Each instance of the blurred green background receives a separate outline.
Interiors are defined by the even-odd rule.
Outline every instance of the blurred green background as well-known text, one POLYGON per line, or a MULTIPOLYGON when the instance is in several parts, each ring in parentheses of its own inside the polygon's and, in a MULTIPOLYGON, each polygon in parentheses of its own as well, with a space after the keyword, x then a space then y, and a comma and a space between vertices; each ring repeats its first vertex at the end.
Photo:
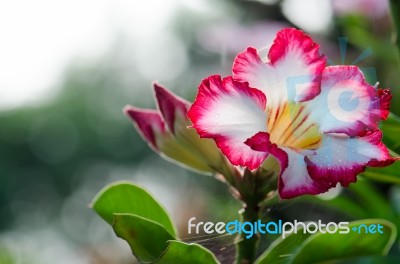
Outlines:
MULTIPOLYGON (((234 56, 250 45, 260 49, 269 46, 279 28, 294 26, 306 31, 320 44, 322 52, 328 55, 330 64, 355 64, 362 68, 373 85, 379 79, 380 87, 391 88, 393 95, 392 112, 400 114, 399 96, 400 68, 395 46, 391 43, 393 30, 388 3, 381 0, 287 0, 221 1, 201 0, 158 0, 139 1, 117 0, 59 1, 37 0, 0 1, 0 257, 0 263, 23 263, 36 264, 70 263, 81 264, 130 263, 134 261, 128 246, 113 235, 112 230, 87 206, 95 194, 108 183, 121 179, 135 181, 150 190, 167 208, 179 226, 181 239, 198 242, 215 251, 224 264, 232 259, 233 238, 209 237, 188 237, 186 221, 194 215, 198 219, 227 221, 236 218, 240 204, 231 197, 225 185, 213 178, 194 174, 161 159, 146 146, 122 112, 126 104, 154 108, 150 82, 156 80, 182 97, 193 100, 197 86, 203 77, 217 73, 229 76, 234 56)), ((273 218, 307 220, 349 220, 370 217, 386 218, 399 225, 400 188, 395 185, 364 180, 345 191, 337 189, 322 198, 304 197, 272 207, 265 214, 273 218)), ((399 254, 398 242, 392 251, 393 255, 399 254)))

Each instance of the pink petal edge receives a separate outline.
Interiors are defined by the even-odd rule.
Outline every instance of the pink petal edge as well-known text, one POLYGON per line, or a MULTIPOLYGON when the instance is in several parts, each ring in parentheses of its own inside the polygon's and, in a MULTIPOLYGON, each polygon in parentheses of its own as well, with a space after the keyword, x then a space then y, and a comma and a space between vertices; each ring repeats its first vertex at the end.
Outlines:
POLYGON ((368 131, 361 133, 358 139, 369 143, 376 146, 379 149, 380 157, 370 159, 366 162, 360 163, 353 163, 350 168, 339 164, 335 166, 326 167, 313 163, 308 157, 304 158, 307 165, 307 169, 311 177, 324 188, 328 189, 334 187, 338 183, 347 188, 349 184, 357 181, 357 175, 365 171, 366 167, 383 167, 391 165, 391 164, 398 159, 391 157, 388 150, 382 141, 382 133, 379 129, 374 131, 368 131))
POLYGON ((176 95, 169 90, 154 82, 154 96, 157 103, 157 107, 162 115, 162 116, 170 131, 173 133, 175 132, 174 124, 177 117, 177 113, 180 113, 181 116, 186 118, 186 114, 190 106, 189 102, 176 95))
POLYGON ((357 66, 348 66, 338 65, 336 66, 330 66, 325 68, 322 76, 321 91, 319 95, 307 104, 308 109, 311 113, 311 118, 315 119, 315 122, 319 124, 321 129, 325 133, 344 133, 350 136, 356 136, 361 132, 365 130, 376 130, 380 121, 386 118, 389 113, 391 95, 389 90, 376 89, 366 82, 364 75, 357 66), (343 109, 344 102, 341 96, 346 93, 352 93, 351 101, 357 100, 357 104, 355 109, 343 109))
POLYGON ((269 51, 268 55, 269 61, 263 62, 255 48, 250 47, 245 51, 237 55, 232 68, 234 79, 243 82, 249 82, 251 87, 261 89, 268 94, 280 92, 286 94, 296 92, 295 101, 306 101, 310 100, 319 94, 322 72, 326 65, 326 57, 319 52, 319 45, 303 32, 293 28, 289 28, 279 31, 269 51), (282 87, 270 87, 275 85, 273 79, 280 79, 282 87), (303 87, 301 91, 288 91, 293 88, 297 89, 298 85, 303 87), (273 90, 280 89, 281 91, 273 90))
POLYGON ((135 127, 143 139, 147 142, 153 147, 158 150, 158 147, 156 143, 156 132, 163 134, 166 132, 165 125, 162 119, 159 114, 159 112, 155 110, 138 108, 133 106, 128 105, 124 107, 123 112, 132 120, 135 127))
MULTIPOLYGON (((241 166, 245 166, 250 169, 254 169, 258 168, 267 155, 253 150, 244 144, 245 139, 260 130, 256 128, 250 127, 243 123, 249 120, 245 120, 240 122, 235 121, 226 128, 216 121, 210 123, 213 119, 217 120, 221 118, 224 122, 230 118, 238 118, 233 112, 224 113, 215 112, 220 105, 218 100, 230 100, 239 104, 232 111, 247 111, 240 106, 244 105, 253 109, 258 113, 262 113, 262 120, 258 120, 256 125, 260 126, 259 121, 264 122, 265 115, 266 97, 261 91, 249 87, 247 83, 242 83, 234 81, 230 76, 223 79, 218 75, 213 75, 203 80, 199 87, 198 94, 187 115, 192 122, 200 137, 207 138, 213 138, 220 149, 233 165, 241 166), (251 134, 243 137, 243 128, 250 130, 251 134), (252 130, 257 129, 257 131, 252 130)), ((245 113, 251 115, 252 113, 245 113)))

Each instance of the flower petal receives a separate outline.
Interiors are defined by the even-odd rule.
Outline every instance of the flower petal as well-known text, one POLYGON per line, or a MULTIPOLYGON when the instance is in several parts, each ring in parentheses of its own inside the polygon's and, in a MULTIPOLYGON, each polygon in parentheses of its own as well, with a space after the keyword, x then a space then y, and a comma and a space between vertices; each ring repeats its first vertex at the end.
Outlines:
POLYGON ((389 156, 388 150, 381 141, 382 137, 382 133, 378 130, 368 133, 361 137, 357 137, 351 138, 346 135, 340 134, 325 134, 320 147, 316 151, 316 155, 309 155, 306 157, 307 169, 312 178, 320 184, 328 188, 333 187, 340 182, 342 186, 346 187, 351 183, 357 181, 356 176, 365 170, 366 166, 388 166, 396 160, 389 156))
POLYGON ((287 168, 282 171, 279 180, 278 189, 280 197, 284 199, 294 198, 295 197, 306 194, 318 194, 327 191, 327 187, 319 183, 312 178, 307 170, 307 166, 305 162, 305 157, 304 153, 297 152, 289 148, 283 148, 287 155, 288 159, 288 164, 287 168))
POLYGON ((161 135, 166 133, 165 125, 159 114, 156 110, 143 109, 132 106, 126 106, 123 111, 133 122, 137 130, 144 140, 148 142, 151 146, 157 150, 160 148, 157 145, 157 141, 156 139, 157 135, 161 135))
POLYGON ((319 52, 319 45, 313 41, 305 32, 292 28, 282 30, 278 33, 273 45, 271 47, 268 56, 272 65, 280 74, 287 86, 288 94, 295 92, 297 101, 303 101, 312 99, 319 93, 321 76, 326 64, 326 57, 319 52), (293 91, 290 89, 296 89, 293 91))
POLYGON ((279 163, 281 172, 287 168, 288 164, 288 157, 285 151, 284 151, 270 141, 270 136, 268 133, 264 132, 259 132, 250 138, 245 141, 245 144, 251 147, 251 149, 255 150, 256 151, 265 152, 268 154, 270 154, 276 158, 279 163))
POLYGON ((390 106, 390 102, 392 98, 392 97, 391 93, 389 89, 378 89, 376 92, 377 97, 379 97, 379 107, 381 111, 381 119, 386 120, 390 112, 389 110, 390 106))
MULTIPOLYGON (((155 152, 159 154, 164 158, 172 162, 176 162, 185 167, 200 172, 208 174, 215 173, 215 168, 218 168, 226 162, 219 150, 211 140, 201 140, 195 132, 191 129, 187 128, 187 124, 183 126, 176 127, 177 129, 178 137, 175 137, 167 128, 159 112, 155 110, 143 109, 131 106, 125 106, 124 112, 133 122, 134 126, 141 136, 155 152)), ((182 121, 188 122, 186 119, 182 121)))
POLYGON ((154 89, 155 97, 157 104, 159 110, 163 118, 169 129, 173 133, 175 133, 175 123, 180 121, 175 119, 181 120, 186 119, 186 114, 190 106, 190 103, 174 94, 167 89, 156 83, 154 83, 154 89))
POLYGON ((280 103, 282 100, 297 101, 305 101, 314 98, 320 92, 320 81, 322 72, 326 64, 326 57, 319 53, 319 46, 307 35, 301 31, 296 29, 291 28, 282 30, 278 33, 274 43, 269 50, 268 59, 270 60, 264 63, 254 48, 249 48, 245 51, 239 54, 234 61, 233 72, 234 79, 243 82, 248 82, 251 87, 261 89, 264 93, 268 95, 269 105, 273 106, 280 103))
POLYGON ((199 135, 204 138, 212 138, 216 141, 217 145, 227 157, 231 163, 235 165, 246 166, 250 169, 254 169, 258 167, 265 158, 265 153, 254 151, 243 142, 258 132, 266 130, 266 116, 265 112, 266 98, 262 92, 256 89, 249 88, 247 84, 234 81, 230 76, 221 80, 221 76, 215 75, 203 80, 199 88, 198 94, 192 106, 189 110, 188 115, 199 135))
POLYGON ((280 163, 280 172, 278 188, 280 197, 284 199, 288 199, 305 194, 317 194, 327 190, 324 186, 320 186, 320 184, 312 179, 308 173, 306 164, 304 160, 305 156, 304 153, 299 153, 289 148, 280 148, 270 142, 268 133, 260 132, 245 142, 253 149, 259 151, 263 151, 272 155, 280 163))
POLYGON ((361 131, 368 129, 373 130, 377 129, 378 122, 387 117, 388 113, 389 103, 391 96, 389 90, 377 90, 366 82, 364 76, 357 66, 331 66, 326 68, 323 73, 321 87, 321 93, 315 98, 307 103, 308 110, 311 114, 310 118, 315 120, 319 125, 322 132, 345 133, 350 136, 356 136, 361 131))

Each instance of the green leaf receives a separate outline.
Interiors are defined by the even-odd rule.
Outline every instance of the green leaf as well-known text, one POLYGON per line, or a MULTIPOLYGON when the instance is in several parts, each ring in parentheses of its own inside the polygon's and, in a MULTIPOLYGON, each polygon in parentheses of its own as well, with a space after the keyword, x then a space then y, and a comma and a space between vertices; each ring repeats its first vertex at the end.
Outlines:
POLYGON ((400 263, 400 256, 378 256, 373 257, 368 257, 354 258, 337 262, 334 264, 387 264, 400 263))
POLYGON ((373 167, 367 168, 365 172, 362 175, 366 178, 368 178, 375 181, 390 183, 400 184, 400 162, 396 161, 398 162, 395 162, 391 165, 387 167, 377 168, 373 167))
POLYGON ((359 177, 358 181, 346 188, 342 194, 328 200, 322 199, 317 196, 307 196, 299 197, 297 201, 315 204, 325 208, 330 208, 336 210, 340 213, 345 213, 353 219, 362 219, 374 217, 381 218, 394 222, 400 227, 400 219, 387 200, 384 195, 379 189, 375 188, 373 182, 372 182, 364 177, 359 177))
POLYGON ((173 224, 169 216, 163 207, 144 189, 129 182, 117 182, 107 186, 100 191, 92 201, 91 206, 103 219, 111 225, 114 219, 114 214, 123 213, 132 214, 154 221, 162 226, 174 237, 177 235, 173 224))
POLYGON ((396 151, 400 146, 400 141, 398 140, 398 136, 400 132, 400 117, 399 117, 392 113, 390 113, 387 119, 388 120, 383 121, 382 124, 381 128, 383 132, 383 140, 385 143, 387 147, 396 151))
POLYGON ((218 264, 219 262, 213 254, 208 250, 200 245, 196 244, 187 244, 182 242, 176 241, 168 241, 169 245, 167 250, 155 264, 172 264, 170 263, 179 264, 205 264, 203 263, 212 264, 218 264))
POLYGON ((291 263, 292 255, 307 238, 313 234, 304 234, 303 232, 299 232, 296 234, 292 234, 288 236, 284 239, 280 238, 276 239, 264 253, 256 260, 255 264, 268 264, 272 263, 277 264, 282 264, 291 263))
MULTIPOLYGON (((320 206, 325 208, 329 208, 348 215, 354 219, 367 218, 370 216, 369 211, 364 208, 359 202, 355 201, 344 195, 340 195, 328 200, 324 200, 317 196, 305 196, 297 198, 298 201, 303 201, 309 203, 316 204, 320 206)), ((351 187, 350 184, 349 191, 351 187)))
POLYGON ((333 234, 326 233, 306 234, 302 232, 293 233, 284 239, 280 238, 275 241, 256 261, 257 264, 277 263, 282 264, 296 264, 335 261, 358 257, 380 255, 386 255, 393 244, 396 236, 396 227, 390 222, 380 219, 369 219, 351 222, 348 226, 350 230, 348 234, 341 234, 337 233, 333 234), (360 234, 352 230, 353 227, 358 227, 363 224, 367 225, 374 224, 379 224, 383 226, 383 234, 378 233, 360 234))
POLYGON ((390 0, 390 7, 392 18, 393 25, 394 25, 392 34, 394 37, 393 36, 393 41, 397 48, 397 52, 396 54, 398 59, 400 60, 399 55, 400 57, 400 5, 399 1, 395 0, 390 0))
POLYGON ((385 197, 370 181, 363 179, 359 179, 356 183, 351 185, 349 189, 353 194, 362 206, 369 212, 368 216, 371 217, 383 218, 390 221, 398 221, 398 217, 393 209, 390 204, 385 197))
MULTIPOLYGON (((375 37, 369 29, 369 27, 367 24, 368 18, 356 15, 346 18, 344 30, 344 34, 347 36, 351 36, 348 41, 362 50, 367 48, 371 49, 376 57, 381 59, 388 63, 397 63, 397 59, 394 55, 396 50, 394 46, 388 41, 384 39, 375 37)), ((372 79, 376 82, 376 77, 372 79)))
POLYGON ((132 252, 140 262, 153 262, 160 258, 164 251, 167 249, 168 245, 167 241, 175 239, 164 227, 157 223, 137 215, 127 214, 115 214, 114 219, 113 228, 117 236, 127 241, 131 248, 132 252))
POLYGON ((327 234, 318 233, 308 238, 302 245, 299 251, 295 256, 292 263, 312 263, 326 261, 342 260, 349 258, 365 256, 382 255, 386 255, 393 244, 397 233, 396 228, 392 223, 381 219, 370 219, 366 220, 362 220, 349 223, 350 233, 346 234, 327 234), (358 227, 363 224, 367 225, 374 224, 380 224, 384 227, 383 234, 378 233, 372 234, 362 234, 352 231, 352 227, 358 227))

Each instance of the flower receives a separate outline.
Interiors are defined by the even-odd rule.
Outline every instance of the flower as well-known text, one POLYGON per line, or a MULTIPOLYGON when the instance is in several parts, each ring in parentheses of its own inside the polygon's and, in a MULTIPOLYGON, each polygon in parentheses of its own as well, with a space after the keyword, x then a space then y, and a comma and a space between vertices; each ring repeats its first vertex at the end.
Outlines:
POLYGON ((229 164, 211 139, 200 139, 196 132, 192 129, 187 128, 191 123, 186 116, 187 111, 190 107, 190 103, 174 94, 165 88, 154 82, 154 91, 157 110, 147 109, 143 109, 129 105, 125 107, 123 111, 132 121, 139 133, 152 149, 168 160, 177 162, 182 165, 193 170, 207 174, 212 174, 217 172, 222 166, 229 164))
POLYGON ((233 75, 222 79, 219 75, 210 76, 201 82, 196 99, 187 114, 201 138, 213 138, 217 145, 232 164, 254 170, 262 167, 272 157, 276 159, 280 166, 278 189, 281 198, 291 198, 305 194, 318 194, 324 192, 340 183, 344 186, 356 181, 356 176, 365 170, 366 166, 387 166, 394 161, 381 140, 382 134, 378 127, 378 123, 387 117, 391 96, 389 90, 377 89, 367 83, 361 71, 355 66, 326 66, 326 57, 319 52, 319 46, 307 35, 298 29, 288 28, 278 32, 266 58, 261 58, 255 49, 250 47, 236 57, 233 67, 233 75))

